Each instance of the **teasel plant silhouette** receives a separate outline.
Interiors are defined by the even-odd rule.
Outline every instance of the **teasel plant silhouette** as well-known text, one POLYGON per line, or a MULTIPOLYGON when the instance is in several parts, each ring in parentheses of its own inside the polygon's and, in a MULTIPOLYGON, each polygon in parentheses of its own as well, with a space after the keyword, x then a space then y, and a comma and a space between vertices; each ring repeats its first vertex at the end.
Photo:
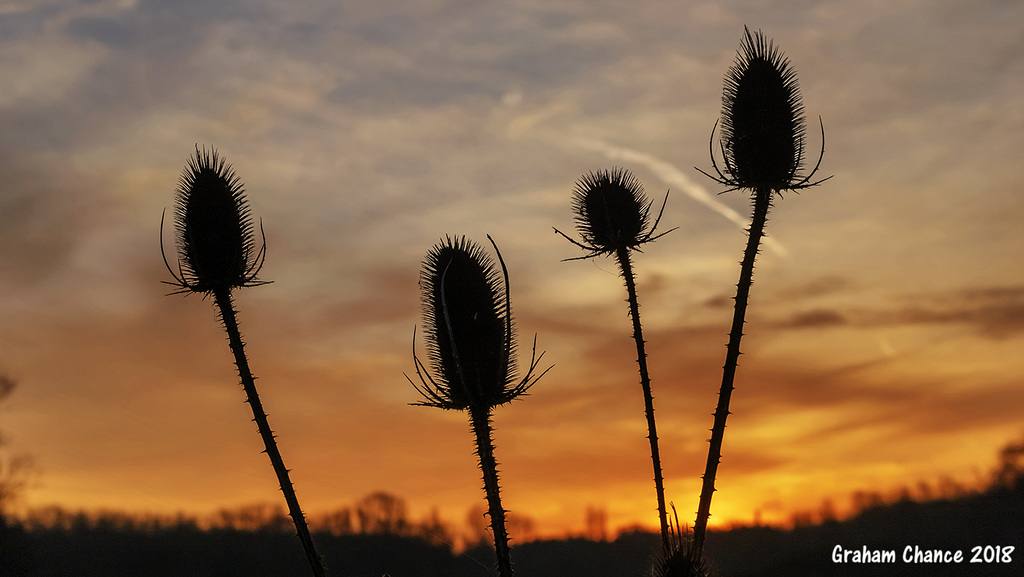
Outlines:
POLYGON ((572 206, 577 229, 583 241, 578 241, 555 228, 555 232, 586 252, 583 256, 566 259, 567 261, 588 259, 600 256, 612 256, 616 259, 626 288, 641 384, 644 400, 663 550, 669 550, 670 539, 663 478, 651 387, 631 253, 642 252, 641 247, 676 229, 655 234, 668 199, 668 193, 652 226, 650 219, 651 201, 646 198, 642 185, 638 178, 627 170, 615 167, 610 170, 600 170, 586 174, 577 181, 572 198, 572 206))
POLYGON ((258 394, 244 348, 231 293, 234 289, 262 285, 271 282, 258 279, 266 252, 265 236, 261 228, 262 245, 257 250, 252 219, 242 183, 226 160, 214 149, 200 149, 197 144, 194 156, 190 158, 180 178, 175 196, 174 225, 177 249, 177 271, 169 264, 163 244, 163 216, 161 220, 161 250, 165 265, 174 279, 165 283, 178 288, 170 294, 200 294, 204 299, 212 296, 220 318, 227 332, 229 343, 246 397, 271 462, 314 575, 320 577, 326 576, 325 564, 315 547, 294 489, 258 394))
POLYGON ((721 168, 715 158, 714 145, 710 146, 714 176, 698 168, 700 172, 727 188, 726 192, 743 189, 752 192, 753 213, 742 261, 718 404, 715 411, 708 455, 694 528, 694 547, 698 553, 703 549, 717 469, 721 459, 722 445, 737 365, 755 261, 774 197, 788 191, 797 192, 820 184, 831 177, 814 180, 821 163, 824 151, 824 128, 820 119, 822 143, 818 161, 809 173, 802 175, 806 130, 804 110, 796 73, 789 61, 760 31, 753 35, 747 26, 735 61, 725 76, 720 138, 721 168))
POLYGON ((674 504, 670 504, 674 521, 669 523, 669 546, 657 557, 652 571, 653 577, 709 577, 712 573, 710 566, 700 551, 693 547, 692 535, 682 528, 674 504))
POLYGON ((498 574, 502 577, 513 576, 505 510, 502 506, 491 419, 493 409, 523 396, 551 367, 536 375, 536 371, 545 353, 536 356, 536 335, 528 369, 522 377, 518 375, 516 359, 516 339, 511 309, 508 271, 496 244, 488 234, 501 268, 500 276, 492 260, 480 246, 463 237, 447 237, 433 246, 426 254, 420 277, 424 330, 430 369, 421 361, 415 350, 415 330, 413 340, 413 361, 419 384, 406 377, 425 400, 411 404, 468 412, 475 439, 488 507, 488 513, 494 540, 498 574))

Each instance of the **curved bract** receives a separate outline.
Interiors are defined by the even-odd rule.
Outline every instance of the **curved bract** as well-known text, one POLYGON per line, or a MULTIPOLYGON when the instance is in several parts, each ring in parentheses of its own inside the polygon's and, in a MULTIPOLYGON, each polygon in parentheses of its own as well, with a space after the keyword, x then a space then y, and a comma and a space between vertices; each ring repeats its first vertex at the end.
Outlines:
POLYGON ((644 400, 662 539, 663 549, 667 551, 670 545, 664 487, 653 402, 635 280, 631 260, 631 251, 641 252, 640 247, 670 232, 654 235, 667 202, 667 196, 656 220, 651 226, 649 213, 652 202, 645 197, 640 180, 622 167, 588 173, 577 181, 572 198, 574 217, 582 242, 577 241, 555 228, 555 232, 587 252, 585 255, 565 260, 578 260, 592 258, 602 255, 613 256, 617 260, 627 291, 627 299, 637 353, 637 360, 644 400))
POLYGON ((602 255, 613 255, 622 250, 639 250, 641 246, 658 238, 668 232, 655 236, 654 234, 661 217, 661 211, 653 224, 650 224, 650 208, 653 202, 646 198, 641 182, 628 170, 615 167, 611 169, 587 173, 577 181, 571 201, 576 225, 583 242, 578 242, 555 228, 555 231, 577 246, 589 252, 585 256, 567 260, 585 259, 602 255))
POLYGON ((639 245, 643 239, 649 224, 649 209, 651 202, 644 197, 642 184, 632 173, 614 167, 611 171, 601 171, 586 174, 577 182, 572 201, 577 227, 584 240, 590 245, 603 251, 612 252, 621 246, 634 247, 639 245))
POLYGON ((526 376, 520 380, 517 373, 515 334, 509 299, 508 277, 499 252, 500 273, 493 261, 479 246, 464 237, 446 238, 427 251, 420 277, 423 306, 423 319, 432 376, 413 353, 422 386, 416 386, 426 401, 417 404, 429 405, 447 409, 489 408, 505 404, 525 393, 536 380, 532 375, 540 357, 532 358, 526 376))
MULTIPOLYGON (((719 393, 693 533, 693 551, 702 554, 718 467, 722 457, 723 442, 738 362, 755 262, 775 193, 812 187, 831 177, 811 182, 821 163, 821 157, 807 176, 800 176, 805 138, 803 108, 795 73, 786 59, 760 31, 755 36, 746 28, 736 62, 726 73, 723 97, 721 147, 725 173, 719 168, 712 148, 711 160, 717 177, 703 173, 732 190, 743 188, 751 190, 753 209, 734 302, 734 310, 719 393)), ((822 154, 824 150, 824 130, 822 125, 822 154)))
POLYGON ((171 269, 163 249, 163 220, 161 220, 161 251, 165 265, 175 280, 169 284, 179 287, 174 293, 201 293, 205 296, 212 296, 228 336, 228 340, 246 398, 279 484, 314 576, 325 577, 326 571, 323 559, 317 551, 282 456, 255 386, 255 377, 250 369, 231 293, 234 288, 265 284, 255 279, 263 263, 265 247, 255 251, 253 227, 242 184, 229 165, 214 149, 209 152, 196 146, 195 156, 190 158, 178 184, 174 214, 178 253, 178 272, 171 269))
POLYGON ((175 280, 172 284, 181 288, 178 292, 194 292, 210 294, 217 290, 265 284, 256 278, 262 266, 265 253, 265 244, 258 251, 255 246, 254 228, 243 185, 229 164, 213 148, 209 151, 196 146, 195 155, 190 158, 180 178, 175 197, 174 223, 178 256, 178 272, 167 266, 175 280))
MULTIPOLYGON (((711 160, 717 177, 700 171, 733 190, 742 188, 774 191, 797 190, 817 185, 827 179, 810 182, 821 163, 821 156, 811 173, 801 176, 806 136, 806 122, 797 76, 788 59, 759 31, 753 35, 747 27, 735 62, 726 73, 722 101, 720 144, 724 167, 719 168, 712 150, 711 160)), ((822 127, 822 153, 824 149, 824 131, 822 127)))
POLYGON ((491 420, 491 410, 524 394, 545 372, 533 377, 533 373, 543 354, 536 356, 536 337, 534 341, 534 353, 525 376, 517 382, 514 335, 507 270, 494 241, 488 235, 501 267, 500 277, 493 261, 479 246, 463 237, 446 238, 427 251, 420 277, 424 321, 429 359, 434 376, 416 355, 414 334, 413 359, 420 386, 410 381, 425 400, 413 404, 468 411, 472 425, 494 541, 498 576, 509 577, 514 575, 506 526, 506 512, 501 502, 497 460, 494 455, 491 420))
POLYGON ((667 549, 661 552, 655 561, 652 573, 653 577, 707 577, 713 573, 710 566, 702 551, 694 547, 692 538, 680 524, 673 503, 672 508, 675 523, 670 524, 670 543, 667 549))

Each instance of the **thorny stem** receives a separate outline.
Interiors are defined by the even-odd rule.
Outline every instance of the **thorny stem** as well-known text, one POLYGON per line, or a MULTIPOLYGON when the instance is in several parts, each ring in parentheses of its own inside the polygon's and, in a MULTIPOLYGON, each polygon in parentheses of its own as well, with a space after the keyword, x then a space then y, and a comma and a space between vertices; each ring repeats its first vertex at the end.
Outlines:
POLYGON ((494 454, 490 409, 486 407, 470 406, 469 411, 472 425, 476 437, 477 451, 483 476, 484 487, 488 503, 488 514, 494 538, 498 572, 501 577, 512 577, 513 575, 506 525, 505 511, 501 505, 497 466, 494 454))
POLYGON ((215 301, 228 334, 230 347, 235 359, 247 400, 253 412, 254 418, 277 477, 299 537, 315 577, 326 577, 326 569, 322 558, 317 552, 289 476, 289 471, 285 466, 255 386, 255 379, 250 371, 244 349, 229 288, 214 290, 215 301))
POLYGON ((755 191, 753 217, 748 232, 748 240, 741 265, 741 271, 736 293, 734 315, 731 328, 718 404, 715 413, 706 468, 703 478, 698 510, 693 532, 694 549, 698 552, 702 551, 710 510, 712 495, 715 490, 714 484, 721 455, 722 445, 739 354, 745 315, 755 261, 771 204, 772 190, 768 188, 762 188, 755 191))
POLYGON ((627 247, 619 247, 616 254, 628 293, 628 299, 633 328, 633 335, 636 345, 640 378, 645 400, 645 411, 649 433, 648 438, 650 443, 658 507, 663 550, 667 553, 670 549, 669 533, 662 471, 654 413, 653 400, 641 323, 635 281, 629 254, 627 247))

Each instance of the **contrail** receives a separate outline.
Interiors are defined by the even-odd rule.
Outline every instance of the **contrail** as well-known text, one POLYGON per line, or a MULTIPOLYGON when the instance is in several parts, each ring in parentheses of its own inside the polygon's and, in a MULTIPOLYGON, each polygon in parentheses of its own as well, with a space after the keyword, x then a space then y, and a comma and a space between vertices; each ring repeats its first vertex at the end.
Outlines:
MULTIPOLYGON (((749 219, 743 216, 730 207, 720 202, 703 187, 694 182, 675 166, 668 162, 646 153, 618 146, 596 139, 580 137, 574 137, 570 141, 575 147, 602 153, 609 159, 633 162, 643 165, 652 170, 660 179, 671 187, 680 189, 691 198, 726 218, 744 230, 749 224, 749 219)), ((781 257, 789 258, 789 253, 780 243, 766 236, 763 243, 781 257)))

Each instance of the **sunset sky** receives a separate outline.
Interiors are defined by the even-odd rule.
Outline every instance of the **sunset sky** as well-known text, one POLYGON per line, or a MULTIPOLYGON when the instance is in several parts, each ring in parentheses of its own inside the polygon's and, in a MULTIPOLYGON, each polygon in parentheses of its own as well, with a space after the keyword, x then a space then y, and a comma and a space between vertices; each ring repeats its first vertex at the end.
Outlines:
POLYGON ((551 230, 572 231, 572 185, 587 171, 619 166, 634 171, 657 202, 671 190, 661 226, 676 229, 635 257, 668 498, 692 524, 720 380, 749 203, 745 192, 727 193, 693 167, 710 170, 709 136, 721 109, 722 78, 734 58, 746 24, 774 39, 797 71, 808 117, 808 157, 818 159, 820 114, 827 138, 821 173, 834 179, 776 202, 756 274, 711 523, 783 521, 830 498, 842 511, 855 490, 891 491, 944 477, 974 484, 993 468, 998 448, 1024 434, 1024 194, 1024 3, 1011 1, 747 0, 698 2, 526 0, 297 1, 17 0, 0 4, 0 364, 19 386, 0 407, 3 455, 32 454, 38 472, 17 505, 199 514, 254 502, 282 502, 211 301, 168 293, 158 237, 161 218, 194 145, 214 146, 234 167, 267 234, 266 285, 235 293, 252 369, 304 509, 315 516, 381 490, 406 499, 415 518, 436 507, 443 518, 458 524, 484 499, 466 414, 421 407, 409 381, 413 328, 420 323, 418 276, 424 253, 444 234, 496 240, 507 264, 524 362, 534 333, 553 368, 526 397, 494 412, 505 508, 533 518, 541 535, 582 530, 586 507, 606 506, 611 526, 657 523, 645 419, 623 286, 611 259, 563 262, 582 253, 551 230))

